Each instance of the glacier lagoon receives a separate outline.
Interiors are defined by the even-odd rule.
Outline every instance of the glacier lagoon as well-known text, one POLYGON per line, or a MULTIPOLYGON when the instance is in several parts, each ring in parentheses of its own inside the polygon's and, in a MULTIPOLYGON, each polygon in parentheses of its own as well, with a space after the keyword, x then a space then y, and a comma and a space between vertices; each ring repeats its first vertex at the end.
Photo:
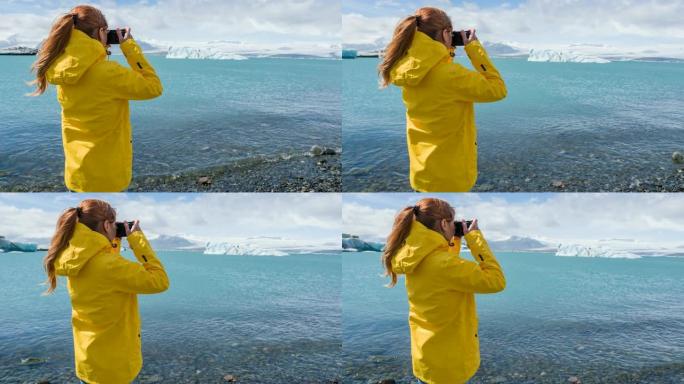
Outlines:
MULTIPOLYGON (((158 252, 169 274, 171 285, 169 291, 156 295, 140 295, 144 365, 140 375, 141 382, 173 382, 177 383, 218 382, 227 374, 236 375, 241 383, 286 382, 330 382, 339 377, 341 333, 340 284, 340 254, 297 254, 281 257, 204 255, 198 252, 158 252)), ((4 324, 0 332, 0 382, 74 382, 73 351, 70 321, 70 303, 63 278, 54 296, 42 296, 44 276, 41 263, 44 252, 30 254, 9 253, 1 254, 5 267, 0 274, 0 323, 4 324), (33 358, 34 364, 22 364, 21 359, 33 358)))
MULTIPOLYGON (((476 122, 478 127, 479 177, 473 191, 676 191, 684 189, 684 172, 671 159, 673 152, 684 150, 684 99, 680 96, 684 85, 684 63, 657 62, 563 63, 529 62, 525 59, 495 58, 494 62, 502 73, 508 87, 508 97, 501 102, 476 105, 476 122)), ((406 142, 405 110, 399 88, 393 87, 380 91, 376 73, 377 59, 343 60, 343 114, 342 137, 344 152, 342 160, 343 191, 410 191, 406 142)), ((469 64, 458 51, 459 62, 470 68, 469 64)))
MULTIPOLYGON (((302 190, 339 190, 339 155, 323 156, 309 156, 312 145, 339 150, 341 146, 340 130, 341 122, 341 60, 322 59, 265 58, 242 60, 184 60, 148 55, 163 82, 164 94, 156 100, 131 102, 131 119, 133 127, 134 161, 132 191, 207 191, 302 190), (212 184, 197 186, 199 176, 210 176, 212 184), (292 179, 299 180, 297 185, 287 185, 292 179)), ((32 90, 25 83, 32 79, 29 69, 34 57, 0 57, 0 84, 5 94, 0 108, 0 191, 64 191, 60 109, 53 86, 45 95, 35 98, 24 96, 32 90)), ((122 56, 112 56, 112 60, 123 60, 122 56)))
MULTIPOLYGON (((625 259, 570 257, 557 257, 550 253, 518 253, 496 252, 507 278, 507 287, 503 293, 477 296, 482 363, 478 374, 468 383, 566 383, 572 375, 587 383, 680 383, 684 378, 684 304, 681 299, 684 294, 681 272, 684 268, 684 257, 644 257, 640 259, 625 259)), ((383 278, 379 252, 343 253, 342 265, 343 383, 358 384, 394 379, 398 384, 413 384, 411 368, 407 301, 402 277, 395 288, 386 288, 387 279, 383 278)))

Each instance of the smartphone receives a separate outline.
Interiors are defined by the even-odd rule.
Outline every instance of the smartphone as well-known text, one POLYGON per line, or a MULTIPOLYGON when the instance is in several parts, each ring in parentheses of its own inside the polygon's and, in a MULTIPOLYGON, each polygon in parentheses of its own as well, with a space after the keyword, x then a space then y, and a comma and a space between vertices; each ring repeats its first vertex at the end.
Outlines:
MULTIPOLYGON (((120 42, 117 34, 117 30, 108 30, 107 35, 107 44, 109 45, 113 45, 120 44, 120 42)), ((122 35, 124 35, 125 34, 125 30, 121 30, 122 35)))
MULTIPOLYGON (((459 221, 455 221, 455 234, 453 234, 457 237, 463 237, 464 235, 463 227, 461 222, 459 221)), ((466 223, 467 228, 469 228, 473 221, 471 220, 467 220, 466 223)))
MULTIPOLYGON (((465 45, 462 37, 460 31, 453 31, 452 34, 452 46, 454 47, 459 46, 463 46, 465 45)), ((468 29, 465 32, 467 38, 469 38, 471 33, 468 29)))
MULTIPOLYGON (((116 237, 119 238, 123 238, 127 236, 126 233, 125 227, 123 222, 116 222, 116 237)), ((135 222, 130 221, 128 222, 129 230, 130 230, 135 222)))

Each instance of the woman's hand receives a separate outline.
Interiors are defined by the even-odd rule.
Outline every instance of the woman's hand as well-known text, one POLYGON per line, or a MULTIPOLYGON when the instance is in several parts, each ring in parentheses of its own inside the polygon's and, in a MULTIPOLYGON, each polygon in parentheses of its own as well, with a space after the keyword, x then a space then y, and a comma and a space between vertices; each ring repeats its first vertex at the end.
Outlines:
POLYGON ((479 230, 477 219, 474 219, 471 224, 468 228, 465 220, 460 221, 462 222, 461 223, 463 230, 464 235, 470 232, 475 230, 479 230))
POLYGON ((474 41, 478 41, 478 38, 477 38, 475 29, 469 29, 470 35, 468 38, 466 35, 466 31, 460 31, 464 44, 464 46, 467 46, 470 42, 474 41))
POLYGON ((127 237, 128 236, 132 233, 137 231, 141 231, 141 229, 139 225, 139 220, 135 220, 132 227, 129 228, 127 220, 123 222, 126 233, 127 237))
POLYGON ((116 31, 119 41, 120 44, 127 40, 132 39, 131 31, 130 27, 126 27, 122 29, 117 29, 116 31))

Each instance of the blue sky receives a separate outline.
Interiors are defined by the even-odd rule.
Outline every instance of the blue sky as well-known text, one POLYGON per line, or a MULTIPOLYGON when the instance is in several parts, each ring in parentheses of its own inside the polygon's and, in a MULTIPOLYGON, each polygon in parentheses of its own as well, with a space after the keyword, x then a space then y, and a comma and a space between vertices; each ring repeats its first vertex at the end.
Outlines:
POLYGON ((622 249, 644 248, 653 249, 658 247, 673 248, 684 248, 684 194, 662 194, 612 193, 604 194, 582 193, 490 193, 442 194, 387 193, 383 194, 345 194, 343 198, 343 231, 374 240, 383 240, 390 231, 394 217, 398 211, 407 206, 411 206, 423 197, 437 197, 445 200, 455 207, 457 219, 478 218, 481 227, 487 236, 494 239, 503 239, 513 236, 525 236, 555 243, 587 244, 591 245, 606 244, 622 249))
POLYGON ((220 241, 225 238, 270 236, 301 240, 303 245, 312 242, 329 241, 338 242, 341 229, 340 215, 341 209, 341 196, 334 194, 244 194, 186 193, 101 194, 46 193, 38 194, 18 193, 10 194, 0 194, 0 234, 16 239, 27 238, 47 238, 51 236, 58 216, 64 209, 77 206, 80 201, 87 198, 94 198, 106 200, 117 210, 119 220, 141 220, 141 226, 149 234, 179 235, 202 241, 220 241))

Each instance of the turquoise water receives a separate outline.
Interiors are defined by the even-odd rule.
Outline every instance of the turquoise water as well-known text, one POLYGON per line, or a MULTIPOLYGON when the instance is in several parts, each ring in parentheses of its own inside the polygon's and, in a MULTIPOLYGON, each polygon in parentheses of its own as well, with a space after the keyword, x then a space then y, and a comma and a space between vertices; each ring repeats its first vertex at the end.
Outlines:
MULTIPOLYGON (((341 337, 340 280, 340 254, 314 254, 277 257, 223 256, 179 252, 161 252, 160 258, 165 265, 172 285, 167 292, 156 295, 140 295, 144 364, 140 379, 180 383, 219 382, 226 373, 238 376, 241 383, 286 382, 327 382, 338 377, 341 337)), ((70 324, 70 306, 65 284, 61 282, 55 296, 40 296, 45 287, 38 284, 44 279, 41 267, 42 253, 28 254, 0 254, 4 266, 0 274, 0 352, 0 382, 7 383, 40 381, 67 382, 73 378, 73 348, 70 324), (21 359, 28 357, 48 359, 46 363, 30 366, 20 365, 21 359)))
MULTIPOLYGON (((134 142, 134 175, 167 175, 264 158, 271 160, 305 153, 314 145, 339 148, 341 116, 340 85, 341 64, 339 60, 293 59, 257 59, 241 61, 175 60, 152 56, 150 60, 163 82, 164 94, 156 100, 130 102, 134 142)), ((38 98, 24 97, 32 89, 24 83, 32 78, 28 68, 35 58, 4 56, 0 58, 0 88, 4 92, 0 109, 0 187, 54 179, 60 182, 63 169, 63 154, 60 125, 60 108, 53 89, 38 98)))
MULTIPOLYGON (((507 278, 507 287, 503 293, 477 296, 482 362, 480 370, 471 383, 563 383, 573 375, 588 383, 681 383, 684 378, 684 258, 644 258, 636 260, 556 257, 550 254, 518 253, 498 253, 507 278)), ((402 279, 394 289, 385 288, 378 253, 344 253, 342 293, 343 351, 346 366, 343 378, 345 383, 365 383, 394 378, 399 383, 409 383, 411 374, 407 303, 402 279)))
MULTIPOLYGON (((541 191, 554 190, 553 181, 563 181, 568 191, 607 191, 644 188, 648 190, 679 190, 682 184, 671 180, 678 167, 671 162, 672 152, 683 150, 684 134, 684 63, 616 62, 607 64, 533 63, 518 59, 496 59, 495 64, 507 83, 508 97, 501 102, 476 105, 476 120, 478 128, 479 178, 475 190, 518 191, 541 191)), ((343 61, 343 177, 343 190, 348 191, 408 191, 408 157, 406 151, 405 110, 398 87, 379 90, 376 72, 377 59, 359 59, 343 61)))

